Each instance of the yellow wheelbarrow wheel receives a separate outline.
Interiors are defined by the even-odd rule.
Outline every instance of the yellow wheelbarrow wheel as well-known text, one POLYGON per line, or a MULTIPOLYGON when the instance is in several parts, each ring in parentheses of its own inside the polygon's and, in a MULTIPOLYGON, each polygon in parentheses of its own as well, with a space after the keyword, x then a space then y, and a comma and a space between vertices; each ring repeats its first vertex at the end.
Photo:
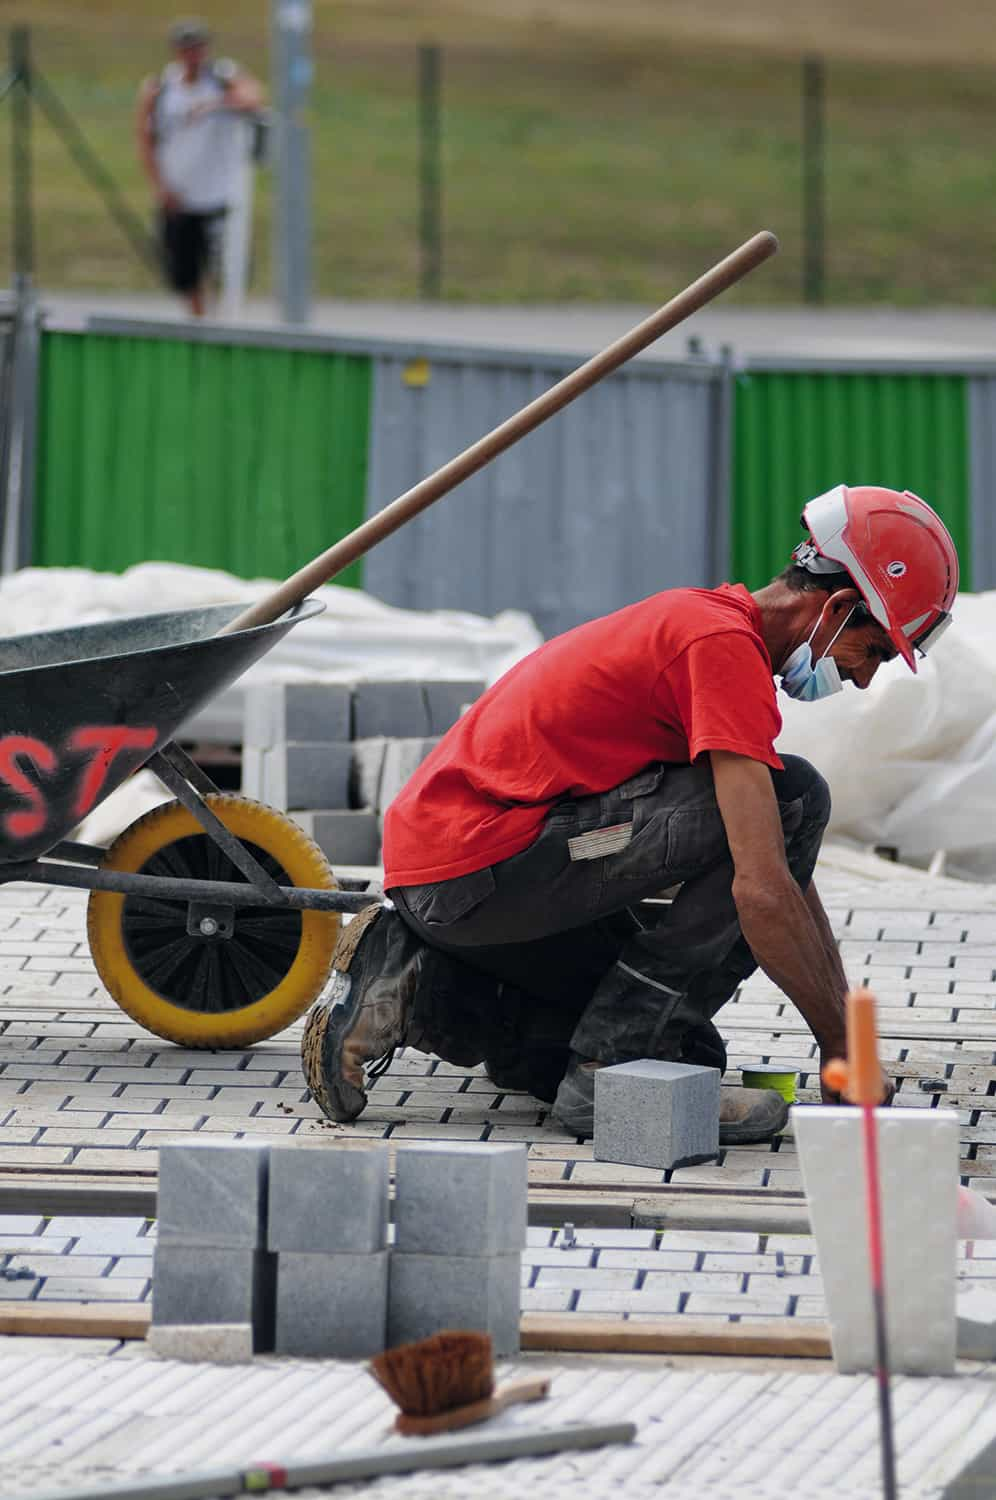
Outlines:
MULTIPOLYGON (((220 1048, 245 1046, 275 1034, 302 1014, 321 991, 328 976, 341 923, 340 914, 269 906, 235 907, 232 936, 190 934, 187 929, 188 901, 94 890, 87 905, 90 952, 102 981, 121 1009, 155 1034, 188 1047, 220 1048)), ((197 880, 244 882, 244 877, 186 808, 174 801, 154 809, 128 827, 109 848, 100 869, 190 880, 192 900, 197 898, 197 880)), ((285 814, 235 795, 211 794, 203 800, 279 884, 320 889, 337 888, 333 872, 318 846, 285 814)))

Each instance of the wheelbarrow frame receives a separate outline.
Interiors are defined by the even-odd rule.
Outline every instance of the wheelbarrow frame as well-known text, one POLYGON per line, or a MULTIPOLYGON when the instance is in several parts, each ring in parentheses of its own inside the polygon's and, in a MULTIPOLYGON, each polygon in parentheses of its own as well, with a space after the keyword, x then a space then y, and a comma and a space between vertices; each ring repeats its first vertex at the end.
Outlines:
POLYGON ((171 793, 195 817, 207 835, 246 877, 246 883, 185 879, 100 869, 107 849, 71 840, 61 841, 36 860, 0 863, 0 883, 17 881, 189 902, 188 931, 225 937, 233 908, 269 906, 353 914, 371 902, 370 894, 349 891, 280 886, 204 801, 202 797, 219 791, 212 779, 172 740, 150 756, 142 768, 151 770, 171 793))

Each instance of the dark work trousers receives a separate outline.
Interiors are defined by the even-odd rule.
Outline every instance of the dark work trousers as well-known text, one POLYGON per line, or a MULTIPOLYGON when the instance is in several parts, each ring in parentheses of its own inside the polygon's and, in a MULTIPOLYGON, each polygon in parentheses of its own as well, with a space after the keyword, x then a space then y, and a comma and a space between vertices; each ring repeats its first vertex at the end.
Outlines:
MULTIPOLYGON (((552 1099, 571 1052, 609 1064, 645 1057, 697 1062, 725 1069, 725 1046, 711 1019, 757 965, 741 933, 732 891, 734 870, 708 762, 691 766, 652 765, 613 790, 555 804, 533 844, 509 859, 455 879, 389 891, 403 920, 443 961, 426 967, 437 993, 423 1000, 433 1010, 428 1032, 441 1055, 486 1061, 493 1077, 510 1070, 518 1086, 552 1099), (674 885, 680 887, 671 903, 638 904, 674 885)), ((790 871, 803 891, 810 882, 830 810, 829 788, 816 770, 802 758, 786 756, 782 772, 772 772, 790 871)))

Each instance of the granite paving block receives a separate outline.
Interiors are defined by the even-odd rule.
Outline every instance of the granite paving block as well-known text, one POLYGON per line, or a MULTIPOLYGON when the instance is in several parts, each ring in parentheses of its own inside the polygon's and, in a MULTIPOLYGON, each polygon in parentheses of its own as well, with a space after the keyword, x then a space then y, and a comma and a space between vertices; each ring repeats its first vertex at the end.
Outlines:
POLYGON ((652 1168, 673 1168, 706 1161, 719 1154, 720 1073, 715 1069, 647 1059, 599 1069, 595 1074, 595 1114, 594 1159, 652 1168))
MULTIPOLYGON (((225 1143, 194 1140, 181 1144, 164 1142, 159 1148, 158 1219, 158 1239, 162 1245, 221 1247, 252 1249, 266 1245, 269 1146, 253 1142, 225 1143)), ((220 1321, 243 1321, 226 1317, 220 1321)))
POLYGON ((347 684, 312 681, 266 683, 248 687, 245 694, 244 729, 243 744, 260 750, 285 742, 346 742, 351 736, 351 687, 347 684))
POLYGON ((389 1176, 389 1150, 376 1142, 357 1148, 330 1144, 327 1149, 310 1149, 302 1145, 282 1144, 270 1148, 268 1244, 271 1251, 359 1255, 382 1251, 387 1243, 389 1176))
MULTIPOLYGON (((275 1298, 276 1257, 267 1251, 246 1249, 220 1249, 174 1244, 157 1244, 154 1257, 152 1316, 155 1323, 252 1323, 254 1331, 254 1347, 257 1352, 273 1349, 275 1298)), ((118 1281, 105 1278, 108 1287, 132 1285, 125 1277, 118 1281)))
POLYGON ((423 683, 411 680, 385 681, 361 681, 354 685, 352 709, 352 736, 356 741, 383 736, 389 738, 408 738, 426 736, 431 732, 428 710, 423 683))
POLYGON ((381 841, 379 823, 376 813, 370 809, 296 810, 293 818, 313 840, 334 866, 376 864, 379 858, 381 841))
POLYGON ((442 1142, 430 1142, 398 1150, 395 1172, 395 1201, 396 1249, 404 1254, 438 1254, 450 1257, 496 1255, 521 1250, 526 1242, 528 1167, 525 1147, 514 1144, 479 1144, 455 1145, 442 1142))
POLYGON ((485 690, 486 684, 482 679, 470 680, 451 680, 431 681, 424 683, 424 690, 429 722, 429 734, 442 735, 455 723, 465 709, 480 697, 485 690))
POLYGON ((496 1357, 516 1355, 519 1347, 520 1286, 520 1253, 486 1256, 398 1253, 391 1255, 388 1324, 388 1343, 391 1347, 435 1334, 444 1329, 475 1330, 491 1334, 496 1357))
POLYGON ((287 743, 274 746, 263 753, 263 800, 276 808, 287 810, 315 808, 349 808, 349 781, 353 750, 348 743, 287 743))
POLYGON ((389 1270, 390 1255, 386 1249, 356 1254, 309 1254, 280 1249, 277 1268, 276 1353, 346 1359, 365 1358, 381 1352, 386 1344, 389 1270))

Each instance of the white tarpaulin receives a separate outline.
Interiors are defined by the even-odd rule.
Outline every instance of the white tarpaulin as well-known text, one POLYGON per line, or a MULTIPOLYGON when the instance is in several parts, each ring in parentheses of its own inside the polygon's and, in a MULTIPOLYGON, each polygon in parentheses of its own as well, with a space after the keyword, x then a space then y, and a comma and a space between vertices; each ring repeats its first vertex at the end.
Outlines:
MULTIPOLYGON (((329 585, 314 594, 327 605, 324 614, 297 626, 229 690, 220 694, 183 729, 191 738, 234 743, 241 741, 244 686, 268 680, 315 679, 339 682, 360 679, 481 680, 492 682, 543 639, 529 615, 508 609, 492 619, 456 611, 415 612, 392 607, 357 589, 329 585)), ((120 575, 96 573, 80 568, 25 569, 0 580, 0 637, 118 618, 227 602, 249 603, 276 586, 269 580, 242 580, 223 572, 168 563, 142 563, 120 575)))
POLYGON ((947 870, 983 880, 996 874, 996 592, 958 596, 952 625, 913 675, 899 658, 881 667, 866 692, 847 684, 842 693, 820 702, 800 703, 778 694, 785 725, 777 749, 806 757, 827 777, 834 798, 831 832, 865 844, 894 847, 902 860, 925 861, 941 850, 947 851, 947 870))

